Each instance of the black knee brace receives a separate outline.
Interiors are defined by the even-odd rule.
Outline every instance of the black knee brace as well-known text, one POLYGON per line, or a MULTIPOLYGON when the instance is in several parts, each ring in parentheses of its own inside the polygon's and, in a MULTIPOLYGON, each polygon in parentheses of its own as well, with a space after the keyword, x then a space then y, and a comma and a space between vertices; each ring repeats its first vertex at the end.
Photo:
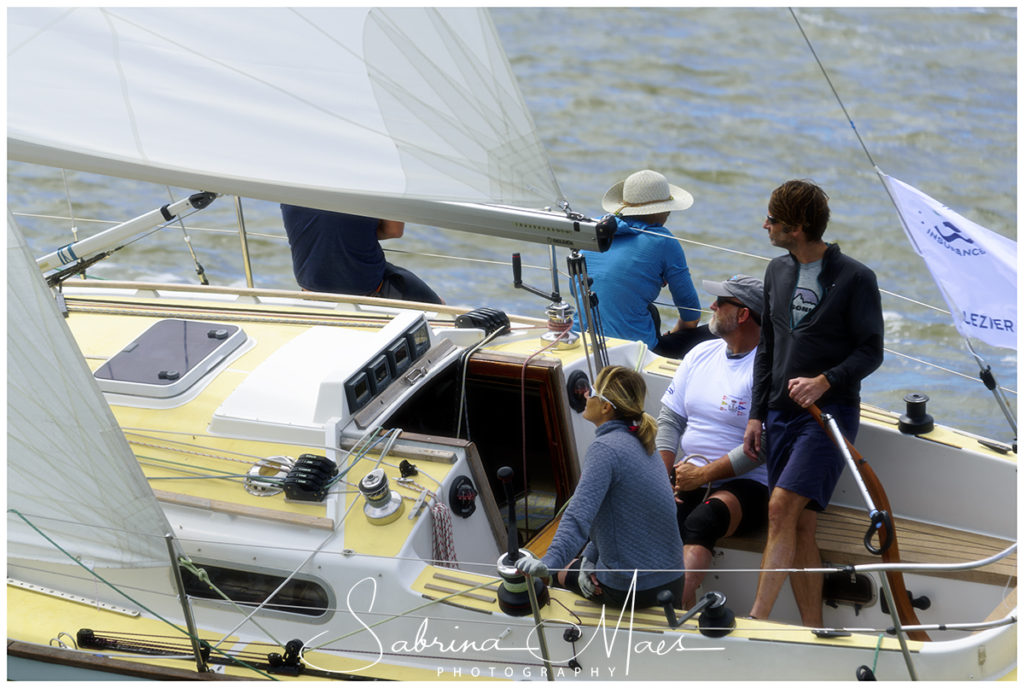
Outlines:
POLYGON ((683 545, 702 545, 711 551, 719 538, 723 537, 728 530, 730 515, 727 505, 719 499, 713 498, 704 502, 694 509, 684 522, 683 545))

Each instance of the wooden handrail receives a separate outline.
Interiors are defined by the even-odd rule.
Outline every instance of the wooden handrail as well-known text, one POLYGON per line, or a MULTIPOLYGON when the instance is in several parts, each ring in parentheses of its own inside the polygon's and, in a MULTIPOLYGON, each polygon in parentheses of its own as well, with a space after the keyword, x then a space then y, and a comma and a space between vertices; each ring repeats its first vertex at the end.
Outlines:
MULTIPOLYGON (((900 558, 894 516, 884 488, 872 468, 847 438, 839 433, 866 488, 876 510, 887 512, 890 518, 888 522, 892 524, 892 533, 879 532, 880 543, 891 538, 891 544, 881 552, 882 562, 891 563, 901 562, 900 558)), ((902 625, 921 625, 906 589, 902 572, 889 570, 886 574, 894 599, 894 605, 902 625)), ((821 411, 814 403, 806 409, 828 434, 821 411)), ((907 636, 914 640, 923 641, 931 640, 925 631, 908 631, 907 636)))

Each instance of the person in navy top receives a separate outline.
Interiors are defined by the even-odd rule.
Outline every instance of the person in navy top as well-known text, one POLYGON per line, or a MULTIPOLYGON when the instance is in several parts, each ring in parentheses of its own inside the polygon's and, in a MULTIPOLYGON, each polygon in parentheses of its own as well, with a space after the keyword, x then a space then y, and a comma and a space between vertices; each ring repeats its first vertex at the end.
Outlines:
POLYGON ((421 279, 410 271, 390 263, 385 258, 380 240, 402 237, 405 223, 296 206, 281 203, 282 216, 292 254, 293 270, 298 285, 304 290, 375 297, 440 304, 444 301, 421 279))

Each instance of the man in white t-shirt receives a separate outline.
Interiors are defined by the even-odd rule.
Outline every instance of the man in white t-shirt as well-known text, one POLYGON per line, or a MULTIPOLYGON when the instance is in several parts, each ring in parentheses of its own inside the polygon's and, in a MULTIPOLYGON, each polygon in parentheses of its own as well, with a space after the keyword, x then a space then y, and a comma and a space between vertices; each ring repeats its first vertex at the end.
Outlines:
POLYGON ((711 308, 710 330, 721 338, 698 344, 686 354, 663 398, 658 420, 659 428, 656 443, 677 496, 677 517, 683 542, 686 573, 683 601, 684 608, 691 608, 696 602, 696 590, 710 564, 714 546, 719 538, 756 529, 765 522, 769 494, 765 465, 747 457, 743 450, 743 435, 747 425, 752 395, 753 364, 760 335, 760 320, 763 307, 763 285, 759 279, 741 274, 722 282, 703 281, 704 290, 717 297, 711 308))

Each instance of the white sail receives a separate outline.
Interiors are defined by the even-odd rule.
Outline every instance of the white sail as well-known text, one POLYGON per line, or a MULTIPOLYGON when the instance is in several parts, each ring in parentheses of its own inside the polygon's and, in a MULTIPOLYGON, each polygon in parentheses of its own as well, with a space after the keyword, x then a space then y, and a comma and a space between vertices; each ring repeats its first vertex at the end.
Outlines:
POLYGON ((409 220, 417 209, 457 202, 543 208, 563 199, 487 10, 412 8, 77 8, 22 8, 8 9, 8 155, 14 159, 243 196, 409 220))
POLYGON ((81 354, 14 221, 9 214, 7 249, 7 398, 8 557, 69 564, 69 558, 41 535, 40 530, 72 556, 93 567, 167 564, 168 552, 163 538, 171 529, 81 354))

